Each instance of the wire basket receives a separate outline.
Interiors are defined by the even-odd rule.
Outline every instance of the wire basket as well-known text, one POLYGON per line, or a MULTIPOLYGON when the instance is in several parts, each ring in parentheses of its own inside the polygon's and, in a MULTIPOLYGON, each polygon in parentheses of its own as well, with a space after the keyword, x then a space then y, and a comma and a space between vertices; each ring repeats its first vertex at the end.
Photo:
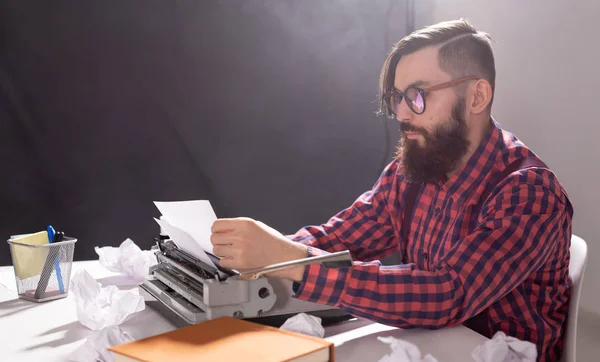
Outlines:
POLYGON ((8 240, 10 247, 12 261, 14 269, 18 296, 23 299, 36 302, 42 302, 66 297, 68 293, 74 250, 77 239, 65 236, 63 240, 59 242, 37 245, 32 245, 18 242, 18 240, 8 240))

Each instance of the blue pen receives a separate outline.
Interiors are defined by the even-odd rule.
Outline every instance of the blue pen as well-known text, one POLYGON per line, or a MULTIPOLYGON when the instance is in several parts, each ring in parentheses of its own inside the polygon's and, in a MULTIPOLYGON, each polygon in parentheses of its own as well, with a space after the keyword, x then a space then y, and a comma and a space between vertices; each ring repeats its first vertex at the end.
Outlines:
MULTIPOLYGON (((60 267, 58 257, 56 257, 54 263, 55 268, 59 287, 60 293, 64 293, 64 288, 60 267)), ((47 231, 49 240, 49 244, 53 242, 56 234, 54 229, 51 225, 47 226, 47 231)))

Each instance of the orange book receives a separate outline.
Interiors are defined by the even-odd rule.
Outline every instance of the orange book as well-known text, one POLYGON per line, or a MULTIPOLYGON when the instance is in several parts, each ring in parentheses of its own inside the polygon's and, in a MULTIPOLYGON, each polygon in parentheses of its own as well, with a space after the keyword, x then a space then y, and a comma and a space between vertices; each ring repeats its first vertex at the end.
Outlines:
POLYGON ((326 340, 298 333, 283 330, 273 327, 230 317, 221 317, 158 335, 112 347, 108 349, 114 353, 115 362, 149 362, 170 361, 187 362, 205 361, 226 362, 230 361, 269 362, 291 361, 298 362, 334 362, 334 344, 326 340))

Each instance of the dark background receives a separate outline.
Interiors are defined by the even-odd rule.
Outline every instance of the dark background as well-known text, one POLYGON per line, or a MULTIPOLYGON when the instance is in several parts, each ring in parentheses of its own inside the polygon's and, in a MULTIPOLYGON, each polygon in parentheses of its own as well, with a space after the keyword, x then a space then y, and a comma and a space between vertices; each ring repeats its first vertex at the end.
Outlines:
MULTIPOLYGON (((379 70, 390 47, 410 30, 410 8, 404 0, 352 0, 226 1, 4 1, 0 3, 0 194, 0 236, 5 240, 12 234, 42 231, 48 223, 78 239, 74 259, 98 259, 93 246, 117 246, 129 236, 143 249, 149 249, 159 229, 151 217, 159 215, 152 202, 209 198, 219 217, 247 216, 259 219, 287 234, 307 224, 324 222, 374 184, 384 164, 390 161, 397 141, 397 123, 375 115, 379 70)), ((0 248, 0 265, 10 265, 9 247, 0 248)))

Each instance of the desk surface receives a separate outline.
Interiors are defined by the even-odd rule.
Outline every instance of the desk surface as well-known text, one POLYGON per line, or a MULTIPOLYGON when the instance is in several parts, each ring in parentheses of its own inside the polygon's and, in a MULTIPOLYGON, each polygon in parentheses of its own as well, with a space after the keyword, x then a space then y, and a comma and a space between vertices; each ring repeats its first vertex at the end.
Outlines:
MULTIPOLYGON (((14 362, 29 361, 46 361, 50 362, 67 361, 70 354, 83 344, 92 331, 78 322, 76 314, 75 301, 72 295, 62 299, 43 303, 33 303, 17 298, 13 271, 12 267, 0 267, 0 352, 3 360, 14 362)), ((377 340, 378 336, 391 336, 408 341, 418 346, 423 355, 429 353, 440 362, 464 362, 473 361, 471 353, 477 345, 484 343, 488 339, 462 326, 436 330, 425 330, 419 329, 403 330, 360 319, 356 319, 325 327, 325 337, 336 344, 336 361, 377 361, 391 351, 389 346, 377 340)), ((146 308, 134 318, 124 323, 121 328, 137 339, 165 332, 174 329, 173 325, 151 308, 146 308)), ((122 288, 129 288, 117 274, 107 271, 96 261, 87 261, 73 263, 73 271, 84 268, 103 285, 118 284, 122 288)))

